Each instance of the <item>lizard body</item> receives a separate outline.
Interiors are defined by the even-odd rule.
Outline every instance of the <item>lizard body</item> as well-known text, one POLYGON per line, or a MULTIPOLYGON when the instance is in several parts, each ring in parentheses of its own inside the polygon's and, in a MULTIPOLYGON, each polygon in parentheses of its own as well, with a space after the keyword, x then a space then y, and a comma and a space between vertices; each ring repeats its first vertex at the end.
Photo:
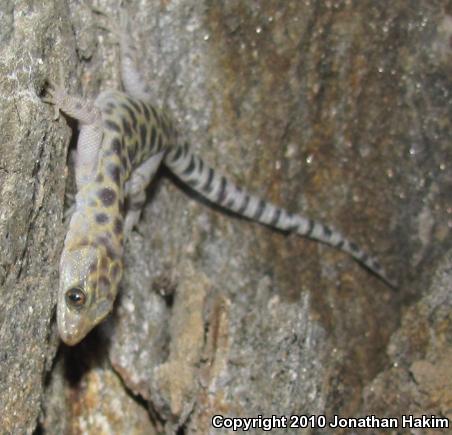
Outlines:
POLYGON ((121 278, 123 265, 122 258, 124 241, 139 218, 145 199, 145 189, 152 179, 160 164, 164 164, 181 180, 210 201, 237 214, 277 229, 293 233, 320 241, 346 252, 388 284, 393 285, 379 264, 356 245, 328 226, 297 214, 293 214, 243 190, 210 167, 199 157, 191 152, 187 144, 181 141, 168 115, 149 104, 150 96, 135 65, 135 49, 127 31, 127 17, 122 14, 119 35, 122 76, 125 92, 111 91, 103 92, 92 105, 67 94, 61 83, 52 87, 47 101, 54 104, 57 109, 78 120, 80 131, 75 161, 77 192, 74 212, 71 218, 60 262, 60 279, 57 312, 58 329, 62 340, 69 345, 74 345, 84 338, 89 331, 106 317, 112 308, 121 278), (125 211, 126 198, 129 205, 125 211))

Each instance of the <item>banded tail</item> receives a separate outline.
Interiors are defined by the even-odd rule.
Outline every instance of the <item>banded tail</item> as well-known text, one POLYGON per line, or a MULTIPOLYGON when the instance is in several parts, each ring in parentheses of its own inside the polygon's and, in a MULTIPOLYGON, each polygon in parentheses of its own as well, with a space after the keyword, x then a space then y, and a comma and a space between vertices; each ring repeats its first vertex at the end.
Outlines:
POLYGON ((191 152, 186 143, 170 149, 165 159, 165 165, 182 181, 211 202, 242 216, 279 230, 295 233, 302 236, 319 241, 350 254, 355 260, 368 269, 392 288, 397 288, 396 284, 388 278, 385 272, 378 262, 371 257, 354 243, 348 240, 335 230, 323 224, 298 214, 293 214, 265 200, 248 193, 228 180, 212 168, 206 165, 201 158, 191 152))

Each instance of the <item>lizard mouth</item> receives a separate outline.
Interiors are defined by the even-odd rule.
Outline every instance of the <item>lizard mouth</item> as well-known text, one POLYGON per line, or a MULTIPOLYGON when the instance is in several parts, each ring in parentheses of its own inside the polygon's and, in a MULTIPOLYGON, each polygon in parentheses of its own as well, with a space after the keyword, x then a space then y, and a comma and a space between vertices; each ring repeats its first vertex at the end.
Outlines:
POLYGON ((73 346, 79 343, 88 333, 90 329, 86 323, 77 314, 71 313, 66 310, 62 312, 57 312, 57 319, 59 334, 62 340, 66 345, 73 346))

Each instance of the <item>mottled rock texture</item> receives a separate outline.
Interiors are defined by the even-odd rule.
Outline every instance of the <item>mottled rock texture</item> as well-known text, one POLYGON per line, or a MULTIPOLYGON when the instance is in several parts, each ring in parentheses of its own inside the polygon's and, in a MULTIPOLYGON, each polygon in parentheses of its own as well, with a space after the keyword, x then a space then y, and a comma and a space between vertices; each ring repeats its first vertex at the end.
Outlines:
MULTIPOLYGON (((169 108, 193 148, 232 179, 278 204, 330 223, 378 256, 390 274, 400 281, 400 290, 395 293, 344 254, 314 242, 278 233, 207 207, 163 170, 151 188, 141 224, 127 245, 126 268, 121 294, 112 317, 76 348, 59 347, 53 317, 58 280, 57 265, 66 226, 62 223, 65 191, 73 188, 68 152, 74 145, 76 125, 63 117, 53 120, 53 109, 41 101, 46 79, 55 79, 62 64, 69 92, 93 99, 104 89, 120 87, 117 47, 113 36, 98 26, 106 20, 81 2, 6 0, 0 2, 0 384, 0 432, 5 433, 137 433, 211 433, 211 415, 242 416, 304 414, 355 416, 373 412, 382 415, 410 410, 451 416, 449 392, 431 387, 450 375, 451 341, 450 290, 450 230, 452 225, 451 74, 452 7, 449 1, 269 1, 151 0, 123 3, 133 19, 132 35, 140 49, 141 68, 155 95, 155 104, 169 108)), ((99 1, 94 4, 117 18, 119 1, 99 1)))
POLYGON ((452 418, 452 296, 451 288, 452 276, 452 251, 449 251, 444 257, 435 273, 431 284, 421 299, 404 313, 400 328, 392 335, 387 349, 390 365, 376 376, 374 380, 365 388, 362 414, 391 415, 411 414, 419 417, 423 415, 433 415, 447 417, 451 422, 452 418))

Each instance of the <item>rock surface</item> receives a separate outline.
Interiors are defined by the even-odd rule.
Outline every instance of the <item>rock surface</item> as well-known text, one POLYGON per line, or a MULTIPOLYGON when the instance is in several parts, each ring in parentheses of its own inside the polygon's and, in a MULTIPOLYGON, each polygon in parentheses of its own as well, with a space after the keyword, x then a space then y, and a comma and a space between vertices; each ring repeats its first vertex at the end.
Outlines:
MULTIPOLYGON (((451 288, 452 276, 452 251, 449 251, 444 257, 435 273, 431 284, 419 301, 408 309, 402 317, 401 326, 391 337, 387 350, 390 367, 382 371, 364 390, 364 401, 361 414, 370 415, 399 415, 410 414, 417 417, 434 415, 445 417, 452 421, 452 296, 451 288)), ((445 433, 439 430, 431 433, 445 433)))
MULTIPOLYGON (((65 119, 53 120, 53 109, 41 101, 46 79, 55 79, 62 64, 68 90, 93 100, 101 90, 120 87, 117 47, 113 36, 98 26, 106 20, 79 2, 0 1, 0 123, 2 134, 0 153, 0 423, 1 433, 175 433, 223 433, 210 427, 213 414, 240 416, 307 414, 353 416, 429 412, 451 418, 450 369, 452 334, 450 300, 452 201, 451 143, 452 9, 449 2, 298 1, 222 2, 186 0, 129 2, 126 7, 134 22, 132 35, 140 49, 141 70, 155 94, 155 104, 167 107, 178 121, 180 129, 197 152, 231 178, 276 203, 334 225, 378 257, 392 276, 401 282, 396 294, 347 256, 315 242, 284 235, 225 214, 201 202, 163 170, 151 189, 141 223, 126 247, 126 272, 114 314, 80 345, 70 349, 59 345, 54 323, 58 259, 64 236, 64 192, 71 189, 71 170, 66 168, 68 149, 74 146, 75 125, 65 119)), ((117 2, 99 1, 95 4, 117 18, 117 2)))

